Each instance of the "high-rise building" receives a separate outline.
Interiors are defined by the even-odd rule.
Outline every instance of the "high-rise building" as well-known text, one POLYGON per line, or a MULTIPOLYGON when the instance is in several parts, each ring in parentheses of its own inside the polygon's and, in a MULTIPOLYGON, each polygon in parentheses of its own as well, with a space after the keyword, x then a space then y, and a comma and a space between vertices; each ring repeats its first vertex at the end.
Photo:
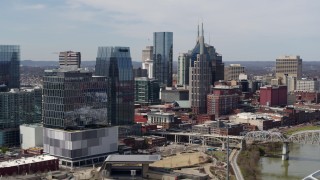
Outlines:
POLYGON ((105 77, 92 76, 92 73, 84 70, 70 71, 66 71, 62 68, 57 70, 46 70, 43 79, 43 122, 44 126, 50 128, 70 129, 91 125, 105 125, 109 124, 107 121, 107 97, 108 79, 105 77))
POLYGON ((185 86, 189 85, 189 76, 190 58, 190 54, 186 53, 180 53, 178 59, 178 82, 177 84, 181 86, 185 86))
POLYGON ((130 55, 130 51, 129 47, 99 47, 97 56, 96 61, 95 75, 101 76, 105 76, 109 79, 108 98, 108 119, 111 125, 128 125, 134 123, 134 83, 132 61, 130 55))
POLYGON ((66 68, 75 69, 80 68, 81 64, 81 54, 80 52, 66 51, 64 52, 60 52, 59 57, 59 64, 61 68, 66 68))
POLYGON ((239 100, 239 96, 234 88, 230 86, 216 86, 214 89, 212 94, 207 95, 208 100, 207 105, 207 113, 210 114, 214 114, 216 118, 222 115, 227 115, 231 113, 232 111, 238 107, 239 100))
POLYGON ((142 69, 146 69, 147 70, 148 78, 153 78, 153 60, 145 60, 142 64, 142 69))
POLYGON ((154 32, 153 37, 154 44, 153 49, 153 77, 159 81, 161 87, 165 86, 170 87, 172 86, 172 77, 173 45, 173 33, 171 32, 154 32))
POLYGON ((152 60, 153 58, 153 46, 146 46, 146 49, 143 49, 142 52, 142 63, 143 63, 147 60, 152 60))
POLYGON ((38 123, 41 122, 41 89, 12 89, 8 92, 0 92, 0 146, 7 146, 18 145, 20 144, 20 140, 19 125, 24 124, 38 123))
POLYGON ((20 88, 20 47, 17 45, 0 45, 0 85, 2 85, 1 91, 7 91, 8 89, 15 88, 20 88))
POLYGON ((160 89, 160 87, 156 79, 150 79, 146 77, 142 77, 138 78, 135 78, 135 103, 141 104, 144 105, 149 105, 156 104, 160 103, 159 95, 160 89))
POLYGON ((210 92, 210 88, 212 84, 212 66, 210 59, 210 55, 207 48, 205 46, 204 39, 203 24, 202 26, 202 32, 201 36, 198 36, 197 43, 193 50, 192 49, 191 58, 189 72, 189 99, 191 103, 192 112, 196 114, 205 114, 207 111, 207 96, 210 92))
POLYGON ((286 85, 286 77, 284 76, 289 76, 296 77, 298 81, 299 80, 300 80, 302 76, 302 59, 299 57, 301 56, 281 56, 276 59, 276 77, 281 79, 281 84, 286 85))
POLYGON ((108 117, 108 87, 109 82, 107 77, 103 76, 92 76, 91 72, 82 69, 72 70, 63 69, 46 70, 43 79, 43 140, 44 152, 53 156, 58 157, 61 165, 71 167, 87 165, 103 162, 108 154, 117 152, 118 142, 118 127, 109 127, 110 123, 108 117))
POLYGON ((245 72, 245 67, 244 67, 239 64, 230 64, 229 66, 225 67, 224 74, 224 80, 228 81, 231 80, 237 80, 235 81, 239 80, 239 76, 240 74, 244 74, 245 72))

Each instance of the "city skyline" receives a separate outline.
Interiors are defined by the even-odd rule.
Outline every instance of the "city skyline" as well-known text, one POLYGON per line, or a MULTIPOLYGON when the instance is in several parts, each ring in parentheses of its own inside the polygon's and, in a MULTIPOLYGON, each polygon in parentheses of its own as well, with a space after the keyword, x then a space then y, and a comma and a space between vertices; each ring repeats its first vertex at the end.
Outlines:
POLYGON ((178 54, 185 52, 193 45, 197 33, 194 27, 202 21, 205 25, 205 38, 208 43, 214 45, 224 57, 224 61, 245 60, 251 61, 255 60, 274 61, 279 55, 300 55, 306 61, 314 61, 320 58, 316 51, 320 46, 320 36, 317 32, 319 28, 318 9, 320 5, 317 1, 310 2, 294 1, 285 0, 281 1, 258 1, 249 0, 236 2, 228 0, 224 1, 172 1, 151 2, 140 0, 130 4, 125 1, 105 1, 99 0, 87 1, 83 0, 51 1, 29 0, 31 1, 1 1, 0 5, 5 8, 0 12, 0 16, 5 18, 0 19, 2 26, 2 33, 0 37, 2 44, 17 44, 21 46, 21 59, 42 60, 59 60, 56 53, 65 50, 81 51, 83 61, 90 60, 94 61, 98 46, 126 46, 130 47, 133 61, 141 61, 141 50, 148 45, 153 45, 152 32, 167 31, 173 32, 173 61, 177 61, 178 54))

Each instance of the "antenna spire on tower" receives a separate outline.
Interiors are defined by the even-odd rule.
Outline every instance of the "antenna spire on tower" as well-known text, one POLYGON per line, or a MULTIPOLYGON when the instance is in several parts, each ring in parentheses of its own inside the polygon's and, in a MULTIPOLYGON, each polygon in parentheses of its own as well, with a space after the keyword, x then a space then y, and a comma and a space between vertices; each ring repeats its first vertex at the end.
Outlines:
POLYGON ((198 38, 200 34, 199 31, 199 21, 198 24, 198 36, 197 36, 198 38))
POLYGON ((204 36, 204 32, 203 25, 203 21, 202 23, 202 36, 204 36))

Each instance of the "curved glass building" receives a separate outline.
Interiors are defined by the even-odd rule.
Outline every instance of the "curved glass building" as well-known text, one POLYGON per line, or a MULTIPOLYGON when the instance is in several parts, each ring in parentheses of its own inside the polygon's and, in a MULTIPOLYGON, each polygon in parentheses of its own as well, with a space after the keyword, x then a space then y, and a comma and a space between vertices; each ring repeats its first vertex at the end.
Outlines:
POLYGON ((172 69, 173 49, 173 33, 171 32, 154 32, 153 37, 154 44, 153 49, 153 77, 158 80, 160 86, 164 86, 171 87, 172 85, 172 69))
POLYGON ((134 83, 132 62, 129 47, 99 47, 96 60, 95 75, 100 76, 105 76, 109 78, 108 99, 108 120, 111 125, 124 125, 133 124, 134 120, 134 83))
POLYGON ((14 88, 20 88, 20 46, 18 45, 0 45, 0 85, 5 85, 7 89, 14 88))

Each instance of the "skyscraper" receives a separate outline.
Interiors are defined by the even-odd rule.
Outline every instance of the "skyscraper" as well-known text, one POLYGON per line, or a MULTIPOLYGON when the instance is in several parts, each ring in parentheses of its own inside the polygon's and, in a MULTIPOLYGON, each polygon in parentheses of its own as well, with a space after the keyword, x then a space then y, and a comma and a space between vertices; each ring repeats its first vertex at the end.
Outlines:
POLYGON ((202 26, 202 32, 200 37, 198 32, 197 44, 192 51, 190 63, 189 74, 189 99, 191 103, 192 112, 196 114, 205 114, 207 111, 207 96, 210 92, 210 88, 212 83, 212 65, 210 59, 210 55, 208 50, 209 49, 205 47, 203 25, 202 26))
POLYGON ((113 125, 126 125, 134 123, 134 87, 133 70, 129 47, 99 47, 96 60, 95 74, 99 76, 105 76, 109 79, 108 98, 108 121, 113 125))
POLYGON ((81 54, 80 52, 66 51, 64 52, 60 52, 59 57, 59 63, 61 68, 66 68, 75 69, 80 68, 81 64, 81 54))
POLYGON ((171 32, 154 32, 153 37, 153 44, 154 42, 153 51, 153 77, 158 80, 159 84, 163 87, 164 86, 171 87, 172 85, 172 70, 173 50, 173 33, 171 32))
POLYGON ((285 85, 286 85, 286 76, 290 77, 288 76, 296 77, 297 80, 300 80, 302 76, 302 58, 301 60, 300 56, 281 56, 276 59, 276 77, 281 79, 281 83, 285 85))
POLYGON ((190 54, 186 53, 180 53, 178 59, 178 80, 177 84, 181 86, 189 85, 189 76, 190 58, 190 54))
POLYGON ((20 47, 17 45, 0 45, 0 85, 5 85, 6 87, 7 88, 2 88, 0 89, 20 88, 20 47))

